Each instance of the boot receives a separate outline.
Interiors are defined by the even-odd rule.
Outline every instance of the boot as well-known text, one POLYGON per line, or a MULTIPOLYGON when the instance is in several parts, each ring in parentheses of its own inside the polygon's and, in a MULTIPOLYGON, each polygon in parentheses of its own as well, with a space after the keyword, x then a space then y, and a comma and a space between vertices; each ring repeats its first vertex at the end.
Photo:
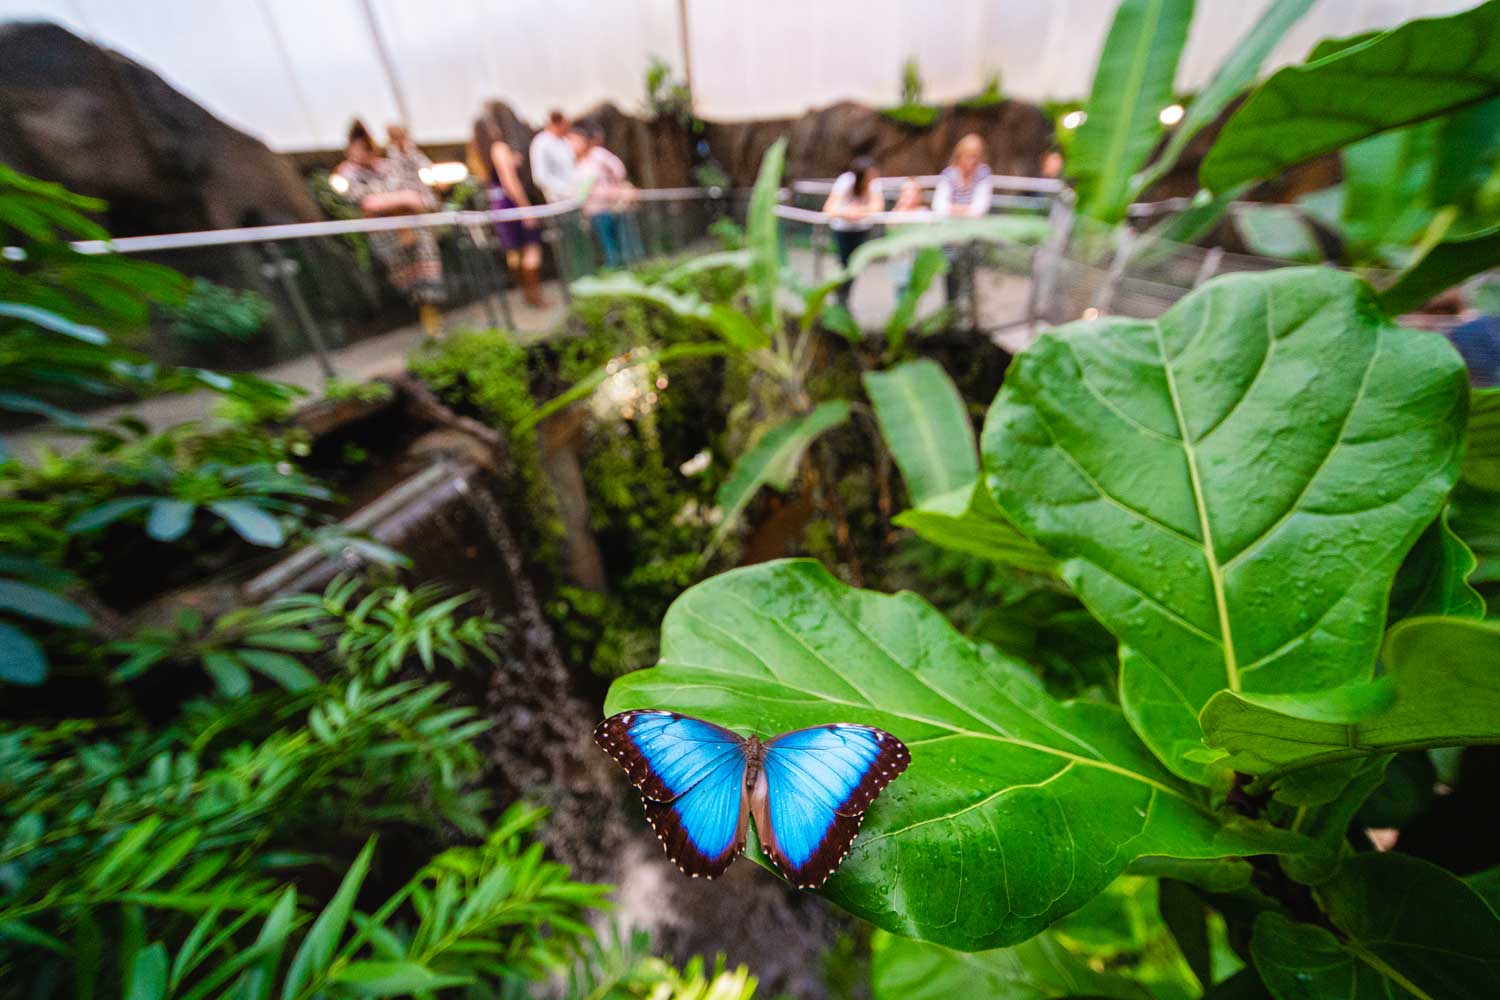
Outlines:
POLYGON ((523 298, 528 305, 534 308, 545 308, 550 304, 542 294, 541 287, 540 266, 521 269, 521 289, 523 298))
POLYGON ((419 307, 419 316, 420 324, 427 337, 434 339, 439 339, 443 333, 442 316, 441 311, 437 306, 430 303, 421 303, 419 307))

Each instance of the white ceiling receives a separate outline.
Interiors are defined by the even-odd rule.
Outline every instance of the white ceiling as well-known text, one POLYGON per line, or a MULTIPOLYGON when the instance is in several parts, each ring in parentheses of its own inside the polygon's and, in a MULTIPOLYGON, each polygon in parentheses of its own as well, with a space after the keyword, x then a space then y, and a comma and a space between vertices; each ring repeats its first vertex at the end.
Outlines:
MULTIPOLYGON (((607 98, 630 110, 641 106, 646 65, 654 53, 682 70, 677 0, 182 0, 0 0, 0 20, 49 19, 135 58, 231 123, 283 150, 337 147, 350 118, 358 114, 375 129, 402 116, 394 92, 400 88, 419 142, 463 140, 482 101, 502 98, 534 122, 556 105, 574 113, 607 98), (384 69, 374 39, 378 31, 389 49, 396 86, 384 69)), ((973 93, 997 70, 1008 93, 1033 99, 1078 97, 1085 94, 1117 0, 686 0, 698 112, 717 120, 788 116, 847 97, 881 105, 896 101, 901 63, 911 55, 919 61, 929 100, 952 100, 973 93)), ((1472 6, 1476 0, 1321 0, 1289 34, 1272 58, 1277 64, 1299 60, 1319 38, 1390 26, 1413 16, 1444 14, 1472 6)), ((1201 86, 1270 0, 1201 0, 1177 81, 1183 90, 1201 86)))

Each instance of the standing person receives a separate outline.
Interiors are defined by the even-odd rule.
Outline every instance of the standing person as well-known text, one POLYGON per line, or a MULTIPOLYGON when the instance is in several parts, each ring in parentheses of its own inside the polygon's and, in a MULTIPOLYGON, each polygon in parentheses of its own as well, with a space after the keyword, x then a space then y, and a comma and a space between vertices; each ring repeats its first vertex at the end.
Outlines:
MULTIPOLYGON (((447 299, 440 254, 432 232, 426 228, 367 233, 372 250, 384 267, 393 285, 417 305, 422 327, 429 337, 440 336, 442 328, 440 305, 447 299)), ((356 120, 349 130, 344 159, 333 173, 344 182, 344 196, 370 218, 424 213, 427 206, 427 192, 415 190, 406 185, 388 160, 380 156, 371 135, 362 123, 356 120)))
POLYGON ((584 212, 603 250, 607 267, 623 267, 632 255, 628 249, 625 212, 634 205, 637 195, 636 188, 629 181, 626 169, 620 158, 603 146, 603 129, 591 123, 578 126, 572 134, 578 156, 576 174, 581 192, 586 192, 584 212))
MULTIPOLYGON (((549 112, 548 124, 532 139, 529 153, 532 179, 549 204, 574 198, 578 191, 576 152, 568 137, 572 125, 559 109, 549 112)), ((564 281, 592 269, 591 252, 576 215, 571 212, 556 218, 554 233, 554 258, 564 281)))
MULTIPOLYGON (((851 161, 849 169, 837 177, 822 212, 832 218, 830 224, 841 267, 847 268, 854 251, 868 239, 873 226, 867 217, 885 210, 879 170, 872 157, 860 156, 851 161)), ((836 293, 840 303, 847 307, 853 279, 839 286, 836 293)))
MULTIPOLYGON (((476 128, 476 142, 484 164, 488 198, 491 209, 505 209, 531 207, 531 202, 520 177, 521 154, 505 141, 499 130, 482 120, 476 128)), ((496 222, 495 228, 510 270, 518 276, 523 298, 532 308, 544 308, 549 304, 542 293, 540 272, 542 255, 540 224, 533 219, 496 222)))
POLYGON ((405 127, 399 124, 387 125, 387 142, 384 154, 402 188, 419 192, 424 195, 427 211, 436 211, 440 206, 440 200, 420 174, 432 166, 432 161, 411 139, 405 127))
MULTIPOLYGON (((962 218, 982 217, 988 213, 992 197, 992 175, 989 167, 984 161, 986 152, 985 143, 979 135, 971 133, 962 137, 955 147, 948 166, 942 171, 934 195, 932 209, 936 214, 962 218)), ((972 282, 974 265, 972 253, 968 248, 950 247, 944 248, 951 265, 945 277, 945 290, 950 304, 956 303, 964 286, 972 282)), ((977 317, 970 317, 971 322, 977 322, 977 317)))
POLYGON ((570 121, 559 109, 549 112, 548 124, 532 139, 529 153, 532 179, 549 203, 565 200, 573 196, 577 189, 575 149, 568 139, 570 121))

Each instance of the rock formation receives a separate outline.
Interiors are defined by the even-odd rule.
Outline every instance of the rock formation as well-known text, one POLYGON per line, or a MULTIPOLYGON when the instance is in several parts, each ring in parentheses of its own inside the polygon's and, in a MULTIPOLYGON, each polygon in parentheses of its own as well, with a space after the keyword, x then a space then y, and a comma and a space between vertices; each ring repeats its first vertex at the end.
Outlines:
POLYGON ((314 220, 323 217, 291 164, 257 140, 224 123, 149 70, 115 52, 96 46, 53 23, 16 23, 0 26, 0 163, 109 202, 104 224, 116 237, 314 220))

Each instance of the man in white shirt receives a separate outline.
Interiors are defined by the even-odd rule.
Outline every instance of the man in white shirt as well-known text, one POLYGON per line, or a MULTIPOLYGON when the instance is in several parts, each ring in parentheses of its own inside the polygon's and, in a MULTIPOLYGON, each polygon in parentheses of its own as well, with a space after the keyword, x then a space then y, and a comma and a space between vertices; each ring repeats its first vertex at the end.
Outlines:
POLYGON ((549 113, 548 123, 532 140, 529 151, 532 180, 541 191, 548 202, 557 202, 573 196, 576 192, 576 152, 567 137, 570 127, 569 119, 560 111, 554 110, 549 113))

